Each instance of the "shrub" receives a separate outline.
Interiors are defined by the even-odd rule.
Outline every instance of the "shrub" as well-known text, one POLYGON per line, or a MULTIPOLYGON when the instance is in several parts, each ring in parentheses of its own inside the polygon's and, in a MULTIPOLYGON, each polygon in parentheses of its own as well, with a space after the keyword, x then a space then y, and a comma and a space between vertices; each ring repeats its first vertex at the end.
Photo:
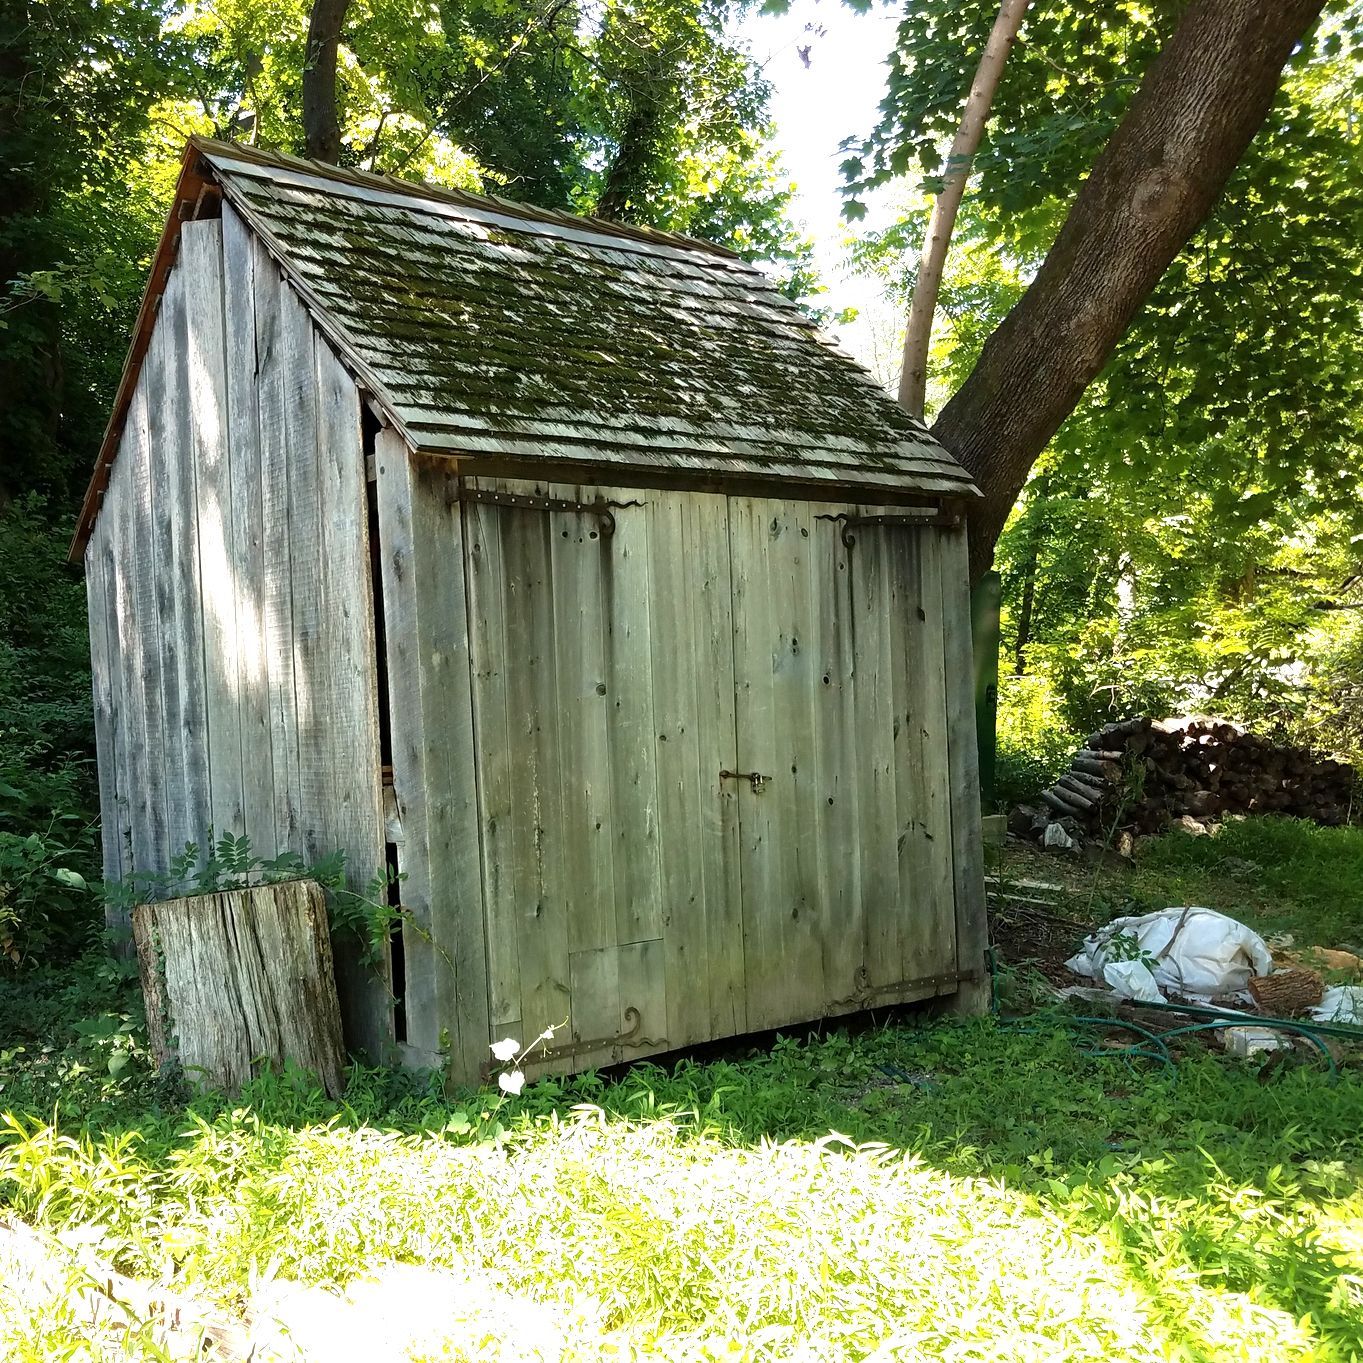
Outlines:
POLYGON ((65 956, 87 944, 98 923, 95 901, 85 882, 99 873, 94 844, 95 791, 87 631, 83 585, 65 564, 66 524, 40 500, 26 496, 0 512, 0 577, 7 589, 0 596, 0 956, 10 961, 54 954, 65 956))
POLYGON ((23 835, 0 831, 0 956, 14 965, 29 957, 67 955, 87 945, 96 927, 93 897, 85 877, 75 865, 89 861, 88 840, 78 837, 72 845, 65 842, 54 832, 23 835))
POLYGON ((1076 744, 1060 699, 1045 676, 1033 674, 1001 676, 999 680, 995 798, 1004 809, 1031 798, 1059 777, 1067 765, 1076 744))

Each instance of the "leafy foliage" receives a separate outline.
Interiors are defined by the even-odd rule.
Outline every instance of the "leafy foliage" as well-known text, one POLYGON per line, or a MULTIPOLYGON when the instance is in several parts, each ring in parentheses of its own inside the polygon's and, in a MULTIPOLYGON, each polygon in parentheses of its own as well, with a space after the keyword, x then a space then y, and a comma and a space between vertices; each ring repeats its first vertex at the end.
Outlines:
POLYGON ((53 536, 43 503, 29 495, 0 512, 0 580, 7 584, 0 596, 0 954, 7 962, 67 955, 85 946, 97 927, 96 907, 86 881, 97 874, 93 829, 94 801, 88 651, 81 585, 64 569, 60 541, 53 536))
POLYGON ((95 5, 66 0, 35 4, 22 2, 6 6, 0 19, 0 122, 7 130, 0 170, 0 415, 7 453, 0 491, 11 493, 33 489, 64 498, 81 480, 89 444, 104 422, 106 390, 121 364, 124 325, 107 334, 105 311, 136 300, 143 271, 136 249, 127 260, 127 225, 136 221, 139 205, 129 197, 122 164, 139 146, 153 101, 174 84, 174 61, 160 37, 164 11, 158 0, 113 0, 95 5), (63 333, 81 322, 82 343, 64 346, 63 333))
MULTIPOLYGON (((1359 282, 1363 275, 1363 151, 1355 112, 1363 86, 1358 4, 1334 3, 1316 35, 1293 59, 1273 110, 1208 221, 1165 276, 1038 466, 996 553, 1005 588, 1004 640, 1015 675, 1041 674, 1079 735, 1115 713, 1211 710, 1345 754, 1359 752, 1357 619, 1347 585, 1360 568, 1363 527, 1363 359, 1359 282)), ((1073 196, 1183 7, 1118 3, 1033 5, 1008 62, 953 248, 931 368, 930 399, 955 389, 1046 253, 1073 196)), ((880 125, 850 149, 844 168, 852 197, 905 175, 930 192, 996 4, 915 4, 901 23, 880 125)), ((915 200, 901 223, 863 243, 859 258, 907 296, 923 225, 915 200)))
POLYGON ((353 890, 348 884, 344 852, 339 849, 314 863, 291 851, 266 858, 254 853, 248 836, 226 832, 215 839, 211 828, 204 848, 189 842, 165 872, 135 871, 120 881, 101 885, 102 901, 125 911, 138 904, 189 895, 209 894, 301 879, 315 880, 326 892, 331 932, 346 934, 362 947, 364 961, 377 962, 386 951, 394 926, 405 917, 401 908, 390 902, 390 891, 403 878, 386 868, 377 871, 362 891, 353 890))
POLYGON ((1004 810, 1033 797, 1037 791, 1050 785, 1067 769, 1076 744, 1065 707, 1044 674, 1001 676, 996 721, 996 743, 995 798, 1004 810))
MULTIPOLYGON (((784 267, 794 290, 813 291, 809 245, 789 221, 790 192, 767 142, 768 88, 728 30, 751 0, 544 0, 528 7, 495 0, 413 6, 382 0, 351 5, 343 38, 339 80, 344 162, 510 195, 533 203, 580 212, 604 211, 640 224, 703 235, 784 267)), ((269 5, 219 0, 211 6, 189 11, 181 31, 198 58, 194 96, 166 113, 190 130, 218 132, 301 153, 300 88, 309 6, 306 0, 272 0, 269 5)))

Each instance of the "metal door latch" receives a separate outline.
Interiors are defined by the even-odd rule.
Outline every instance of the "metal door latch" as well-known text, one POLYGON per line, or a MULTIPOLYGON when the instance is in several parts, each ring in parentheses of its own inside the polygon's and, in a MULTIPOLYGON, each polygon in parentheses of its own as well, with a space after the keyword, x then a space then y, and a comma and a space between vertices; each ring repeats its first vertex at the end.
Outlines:
POLYGON ((748 781, 754 794, 760 794, 770 778, 758 772, 739 772, 722 769, 719 774, 721 779, 740 779, 748 781))

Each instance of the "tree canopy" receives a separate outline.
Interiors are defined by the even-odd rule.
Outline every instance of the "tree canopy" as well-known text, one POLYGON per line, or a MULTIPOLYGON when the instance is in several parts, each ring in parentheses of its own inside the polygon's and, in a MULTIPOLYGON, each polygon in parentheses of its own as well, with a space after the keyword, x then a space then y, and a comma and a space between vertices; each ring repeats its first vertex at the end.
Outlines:
MULTIPOLYGON (((1203 704, 1231 713, 1287 719, 1363 746, 1360 463, 1363 308, 1363 3, 1330 0, 1318 25, 1295 46, 1266 118, 1202 224, 1164 272, 1037 464, 996 552, 1004 580, 1010 693, 1069 727, 1108 709, 1203 704)), ((10 528, 31 549, 47 516, 54 526, 51 574, 100 435, 184 137, 203 132, 301 152, 310 0, 19 0, 0 15, 0 421, 8 457, 0 475, 0 505, 17 498, 10 528)), ((809 245, 791 219, 791 191, 769 141, 770 89, 734 28, 759 0, 353 0, 344 7, 338 53, 337 108, 340 161, 705 236, 769 263, 797 298, 816 292, 809 245)), ((937 406, 968 381, 990 337, 1037 276, 1090 172, 1189 14, 1240 5, 1242 0, 1034 0, 996 96, 949 262, 930 374, 937 406)), ((997 0, 919 0, 903 7, 880 122, 844 149, 848 217, 857 221, 870 191, 896 181, 913 199, 900 224, 861 238, 856 259, 905 298, 922 237, 922 190, 933 191, 997 0)), ((71 699, 58 737, 35 718, 24 752, 76 743, 71 699)), ((0 701, 46 688, 49 681, 0 679, 0 701)), ((29 634, 9 659, 37 656, 29 634)), ((62 593, 58 614, 80 604, 62 593)))
MULTIPOLYGON (((791 191, 768 140, 768 86, 731 31, 748 0, 430 0, 358 0, 346 9, 338 68, 339 159, 344 163, 500 193, 543 205, 587 213, 605 208, 632 221, 705 236, 772 263, 796 297, 816 290, 809 244, 790 219, 791 191)), ((33 487, 69 503, 90 464, 183 139, 198 132, 303 152, 301 93, 310 6, 307 0, 111 0, 95 5, 59 0, 10 6, 0 38, 0 108, 14 129, 0 187, 0 276, 4 281, 0 415, 16 456, 3 478, 10 493, 33 487)))
MULTIPOLYGON (((1358 612, 1334 611, 1363 558, 1363 426, 1363 147, 1358 126, 1363 8, 1331 6, 1314 37, 1294 52, 1272 109, 1204 224, 1162 277, 1075 411, 1044 452, 998 548, 1012 658, 1022 671, 1040 671, 1074 710, 1094 712, 1114 703, 1158 709, 1192 703, 1279 719, 1308 710, 1357 727, 1358 612)), ((951 259, 932 371, 938 404, 965 381, 989 336, 1039 267, 1090 164, 1110 138, 1143 75, 1185 8, 1181 6, 1035 4, 1006 68, 951 259)), ((901 24, 880 125, 848 148, 844 167, 853 217, 868 191, 901 176, 932 190, 976 50, 998 7, 982 2, 916 4, 901 24)), ((894 226, 862 241, 859 260, 906 296, 924 218, 916 207, 894 226)))

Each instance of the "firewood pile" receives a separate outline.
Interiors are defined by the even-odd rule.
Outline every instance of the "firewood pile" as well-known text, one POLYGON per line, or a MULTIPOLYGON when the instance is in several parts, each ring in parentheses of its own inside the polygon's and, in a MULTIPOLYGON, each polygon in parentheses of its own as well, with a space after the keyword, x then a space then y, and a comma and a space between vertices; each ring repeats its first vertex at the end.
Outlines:
POLYGON ((1010 817, 1010 831, 1056 848, 1081 843, 1088 836, 1106 837, 1114 827, 1124 832, 1127 845, 1135 835, 1158 833, 1173 823, 1203 824, 1229 814, 1282 813, 1333 826, 1347 822, 1353 814, 1356 774, 1350 764, 1314 757, 1304 749, 1271 742, 1224 721, 1196 719, 1156 721, 1143 717, 1110 724, 1090 735, 1064 775, 1032 804, 1022 806, 1010 817))

